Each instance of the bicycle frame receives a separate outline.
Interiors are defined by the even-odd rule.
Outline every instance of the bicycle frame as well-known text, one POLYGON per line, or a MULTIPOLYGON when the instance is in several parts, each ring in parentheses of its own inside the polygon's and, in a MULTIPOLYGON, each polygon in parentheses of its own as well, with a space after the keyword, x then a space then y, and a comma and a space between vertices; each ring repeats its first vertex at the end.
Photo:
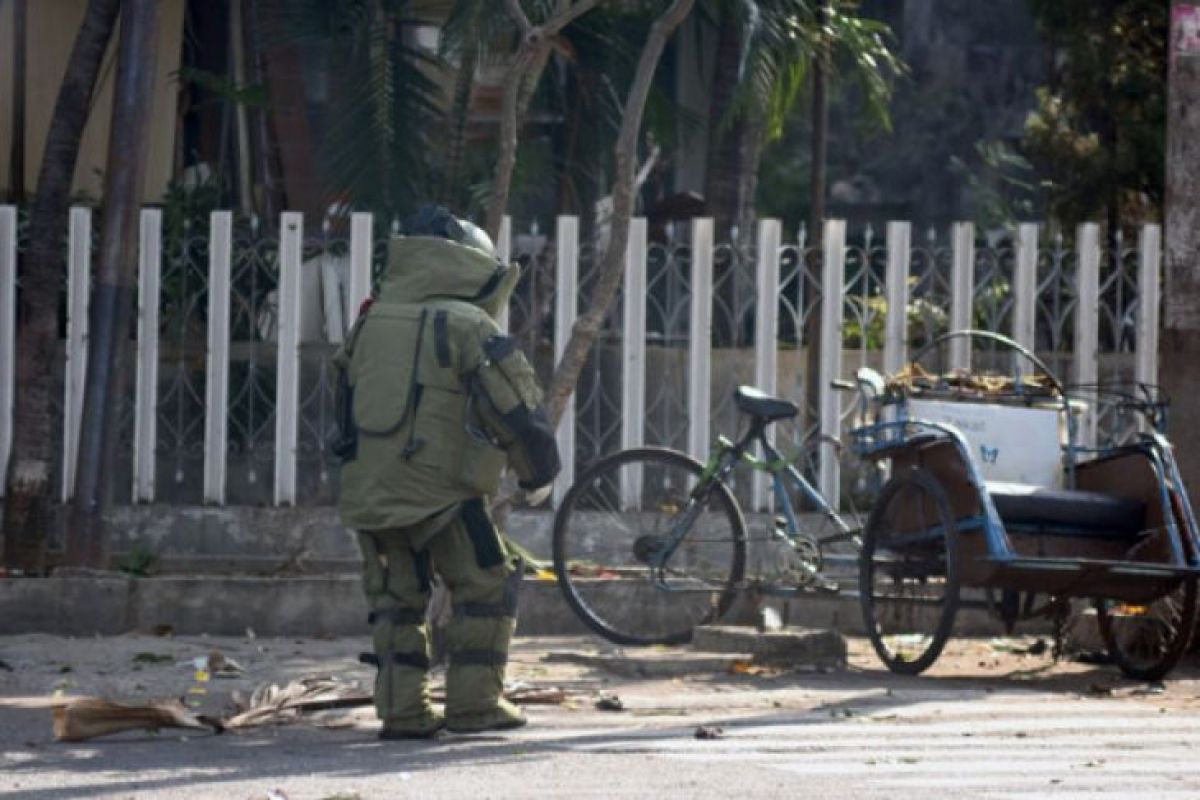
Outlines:
POLYGON ((657 555, 652 566, 659 573, 657 582, 661 584, 661 571, 690 531, 703 499, 715 481, 723 483, 739 464, 746 463, 753 471, 771 474, 772 488, 777 507, 785 519, 787 540, 794 542, 801 534, 797 513, 788 493, 788 481, 799 490, 836 529, 836 534, 813 540, 822 545, 849 540, 857 547, 861 547, 861 539, 819 491, 807 481, 798 469, 773 446, 766 436, 767 423, 755 422, 736 444, 724 436, 718 436, 715 451, 704 466, 700 480, 692 491, 688 507, 677 519, 670 532, 667 544, 657 555), (756 442, 761 448, 765 458, 759 458, 749 451, 756 442))

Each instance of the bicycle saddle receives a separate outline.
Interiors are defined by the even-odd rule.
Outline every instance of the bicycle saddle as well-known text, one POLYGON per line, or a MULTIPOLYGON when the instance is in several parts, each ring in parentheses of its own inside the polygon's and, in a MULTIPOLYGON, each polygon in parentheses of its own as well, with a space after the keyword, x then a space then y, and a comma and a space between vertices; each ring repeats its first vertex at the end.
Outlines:
POLYGON ((739 386, 735 392, 735 405, 743 412, 755 417, 768 421, 795 417, 799 412, 798 406, 787 400, 770 396, 753 387, 747 386, 739 386))

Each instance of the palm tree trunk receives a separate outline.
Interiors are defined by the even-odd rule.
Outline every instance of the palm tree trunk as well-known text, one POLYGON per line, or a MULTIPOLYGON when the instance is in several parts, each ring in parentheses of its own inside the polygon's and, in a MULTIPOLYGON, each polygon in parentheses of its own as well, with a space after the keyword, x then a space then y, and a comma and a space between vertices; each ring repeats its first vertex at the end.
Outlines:
POLYGON ((726 237, 733 226, 742 227, 741 215, 746 207, 742 177, 745 165, 746 115, 730 116, 735 94, 738 88, 742 46, 741 30, 737 17, 730 9, 729 4, 721 4, 708 125, 709 132, 705 194, 707 213, 715 219, 715 234, 720 239, 726 237))
POLYGON ((138 259, 138 211, 143 189, 157 58, 159 0, 123 0, 121 35, 105 180, 101 242, 91 306, 88 355, 74 501, 67 533, 66 562, 71 565, 104 568, 107 556, 105 514, 111 508, 121 401, 128 396, 130 351, 128 339, 134 312, 134 291, 138 259))
MULTIPOLYGON (((1173 402, 1170 433, 1186 486, 1194 493, 1200 489, 1200 351, 1200 161, 1196 156, 1196 142, 1200 141, 1200 53, 1185 54, 1178 51, 1180 38, 1173 34, 1171 42, 1167 119, 1164 321, 1161 351, 1160 379, 1173 402)), ((1173 27, 1182 6, 1188 4, 1174 3, 1173 27)))
POLYGON ((34 569, 41 568, 52 503, 51 471, 54 448, 59 436, 52 409, 57 380, 53 370, 46 367, 57 362, 59 282, 62 266, 62 245, 67 223, 71 187, 81 138, 88 115, 103 56, 109 43, 121 0, 90 0, 61 84, 46 141, 30 223, 29 249, 24 259, 20 300, 16 379, 20 390, 16 395, 14 413, 14 440, 5 495, 4 520, 5 560, 9 568, 34 569))
POLYGON ((12 56, 12 100, 11 131, 12 138, 10 154, 9 191, 11 202, 18 203, 24 202, 26 191, 25 179, 26 103, 27 61, 27 0, 15 0, 13 12, 13 28, 14 46, 12 56))

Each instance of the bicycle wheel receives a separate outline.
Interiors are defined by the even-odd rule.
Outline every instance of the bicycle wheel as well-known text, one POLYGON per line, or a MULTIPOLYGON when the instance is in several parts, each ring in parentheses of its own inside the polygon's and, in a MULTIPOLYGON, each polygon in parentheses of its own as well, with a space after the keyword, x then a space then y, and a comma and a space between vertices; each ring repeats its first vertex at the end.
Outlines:
POLYGON ((1195 627, 1197 615, 1197 589, 1195 579, 1186 579, 1180 587, 1149 604, 1137 605, 1100 599, 1096 601, 1098 628, 1111 658, 1126 676, 1133 679, 1149 681, 1162 679, 1175 667, 1187 649, 1195 627))
POLYGON ((959 581, 952 513, 943 489, 931 473, 918 467, 893 476, 883 488, 867 522, 860 564, 860 596, 867 634, 877 654, 892 672, 917 675, 935 662, 952 631, 959 600, 959 581))
POLYGON ((554 568, 568 604, 591 629, 615 643, 634 645, 675 644, 690 640, 694 626, 713 622, 728 610, 745 569, 745 522, 730 490, 716 479, 697 490, 704 467, 684 454, 654 447, 626 451, 607 457, 585 471, 568 492, 556 514, 553 544, 554 568))

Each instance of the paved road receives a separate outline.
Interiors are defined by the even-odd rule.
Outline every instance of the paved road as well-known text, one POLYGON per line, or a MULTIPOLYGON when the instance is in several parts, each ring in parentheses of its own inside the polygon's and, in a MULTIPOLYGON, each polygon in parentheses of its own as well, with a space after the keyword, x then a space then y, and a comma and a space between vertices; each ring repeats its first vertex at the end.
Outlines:
POLYGON ((964 797, 1200 797, 1199 669, 1187 667, 1162 690, 1120 680, 1111 669, 1010 654, 985 642, 955 642, 931 678, 905 679, 879 672, 861 642, 853 642, 851 670, 830 674, 699 675, 650 681, 619 678, 548 658, 548 652, 591 648, 585 640, 523 642, 513 672, 527 683, 565 687, 571 697, 564 705, 531 707, 532 726, 504 736, 447 738, 435 743, 380 743, 372 737, 370 714, 357 713, 339 730, 296 725, 223 736, 129 734, 70 746, 50 741, 48 711, 27 698, 63 682, 70 693, 158 694, 188 682, 187 658, 217 646, 247 664, 245 684, 340 668, 361 642, 195 640, 158 642, 132 637, 68 641, 45 637, 0 638, 0 655, 15 671, 0 673, 0 794, 31 798, 266 798, 275 788, 291 799, 416 797, 964 797), (180 661, 130 673, 130 655, 154 649, 170 653, 180 661), (626 707, 622 712, 597 711, 592 699, 600 691, 618 693, 626 707), (720 726, 722 737, 703 741, 693 735, 699 725, 720 726))

